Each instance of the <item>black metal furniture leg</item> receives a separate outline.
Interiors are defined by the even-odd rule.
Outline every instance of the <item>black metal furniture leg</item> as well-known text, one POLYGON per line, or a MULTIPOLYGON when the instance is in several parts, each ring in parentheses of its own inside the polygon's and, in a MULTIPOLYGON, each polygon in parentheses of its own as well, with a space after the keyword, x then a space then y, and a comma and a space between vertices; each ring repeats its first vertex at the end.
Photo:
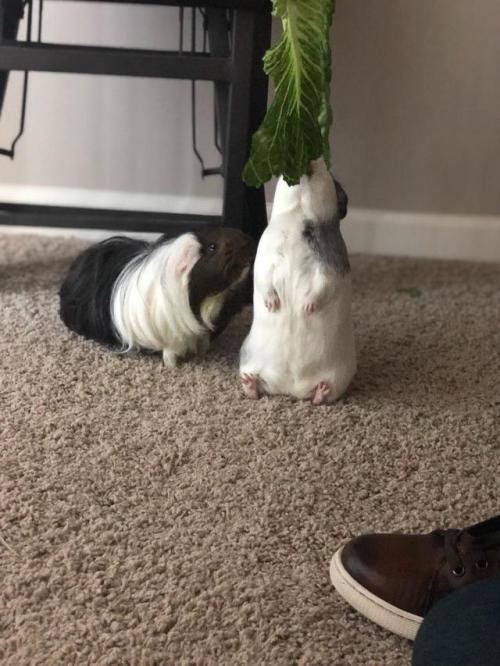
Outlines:
POLYGON ((247 10, 237 9, 233 13, 232 43, 231 47, 232 61, 232 78, 230 86, 228 112, 228 124, 226 130, 224 157, 224 169, 223 225, 239 228, 248 232, 251 231, 250 221, 245 213, 246 189, 242 179, 242 171, 248 155, 248 140, 250 124, 250 100, 252 68, 252 60, 256 19, 255 13, 247 10))
MULTIPOLYGON (((270 43, 272 20, 270 12, 262 12, 257 14, 257 18, 254 33, 253 58, 251 84, 250 119, 249 132, 247 142, 248 148, 250 147, 251 137, 261 124, 267 109, 268 89, 268 76, 264 73, 262 59, 270 43)), ((245 186, 246 202, 246 213, 249 220, 248 231, 257 241, 267 225, 267 214, 265 192, 264 187, 256 188, 245 186)))
MULTIPOLYGON (((253 133, 259 126, 266 112, 267 102, 268 80, 263 70, 262 59, 270 41, 271 23, 271 12, 262 12, 257 14, 253 32, 252 63, 250 82, 249 122, 247 136, 239 135, 238 140, 244 142, 248 151, 253 133)), ((267 214, 264 188, 251 188, 244 186, 244 199, 240 217, 236 222, 258 241, 267 223, 267 214)), ((218 9, 208 9, 207 14, 210 51, 213 56, 226 57, 230 56, 230 47, 227 28, 227 11, 218 9)), ((218 128, 222 128, 221 137, 221 145, 224 156, 228 159, 226 149, 228 110, 230 87, 226 82, 214 82, 215 103, 218 128)), ((225 193, 227 197, 231 197, 231 192, 226 188, 225 193)), ((240 188, 240 182, 232 185, 240 188)))

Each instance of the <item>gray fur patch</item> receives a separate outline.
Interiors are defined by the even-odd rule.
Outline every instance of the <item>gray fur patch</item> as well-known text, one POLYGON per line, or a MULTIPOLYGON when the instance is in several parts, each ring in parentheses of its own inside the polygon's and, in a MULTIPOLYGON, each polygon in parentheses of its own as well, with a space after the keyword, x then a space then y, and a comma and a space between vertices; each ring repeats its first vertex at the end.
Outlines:
POLYGON ((340 230, 340 223, 338 219, 335 219, 330 222, 314 222, 310 220, 304 220, 303 237, 320 260, 340 274, 343 275, 350 272, 350 266, 348 254, 346 246, 340 230))

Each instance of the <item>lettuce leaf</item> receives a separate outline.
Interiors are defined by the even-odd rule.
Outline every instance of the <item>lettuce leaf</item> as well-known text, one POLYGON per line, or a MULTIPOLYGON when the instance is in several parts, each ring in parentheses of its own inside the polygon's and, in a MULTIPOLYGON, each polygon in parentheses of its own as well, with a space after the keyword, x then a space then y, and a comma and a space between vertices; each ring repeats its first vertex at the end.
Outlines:
POLYGON ((273 13, 282 19, 283 33, 279 41, 268 50, 264 57, 264 71, 272 78, 274 85, 274 98, 261 125, 252 138, 250 157, 243 171, 243 178, 247 185, 259 187, 273 176, 283 175, 288 184, 296 184, 307 169, 309 162, 322 156, 330 166, 329 130, 331 122, 330 91, 331 69, 331 57, 329 35, 335 0, 273 0, 273 13))

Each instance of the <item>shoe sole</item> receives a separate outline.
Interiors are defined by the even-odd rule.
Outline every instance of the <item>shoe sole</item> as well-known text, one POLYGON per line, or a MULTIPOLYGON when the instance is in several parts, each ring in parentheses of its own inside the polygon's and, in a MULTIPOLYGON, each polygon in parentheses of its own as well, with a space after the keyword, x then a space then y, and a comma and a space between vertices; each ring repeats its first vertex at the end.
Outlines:
POLYGON ((413 641, 422 622, 423 618, 398 608, 381 599, 359 584, 346 570, 341 560, 342 548, 333 555, 330 566, 330 576, 332 584, 343 599, 363 615, 388 631, 413 641))

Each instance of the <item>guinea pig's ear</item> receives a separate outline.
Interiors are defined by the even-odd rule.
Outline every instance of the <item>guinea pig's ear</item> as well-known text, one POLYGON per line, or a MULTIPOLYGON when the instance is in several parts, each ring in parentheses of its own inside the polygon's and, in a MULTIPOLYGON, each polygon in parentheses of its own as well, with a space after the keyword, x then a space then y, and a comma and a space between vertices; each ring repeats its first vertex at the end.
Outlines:
POLYGON ((201 248, 199 242, 193 237, 188 237, 180 252, 175 264, 175 276, 180 277, 184 274, 188 274, 201 256, 201 248))
POLYGON ((161 245, 168 242, 169 241, 173 240, 175 238, 175 234, 170 233, 163 233, 156 241, 156 245, 161 245))
POLYGON ((341 220, 345 218, 347 214, 348 198, 347 194, 340 183, 335 179, 334 180, 336 191, 338 205, 338 209, 339 217, 341 220))

